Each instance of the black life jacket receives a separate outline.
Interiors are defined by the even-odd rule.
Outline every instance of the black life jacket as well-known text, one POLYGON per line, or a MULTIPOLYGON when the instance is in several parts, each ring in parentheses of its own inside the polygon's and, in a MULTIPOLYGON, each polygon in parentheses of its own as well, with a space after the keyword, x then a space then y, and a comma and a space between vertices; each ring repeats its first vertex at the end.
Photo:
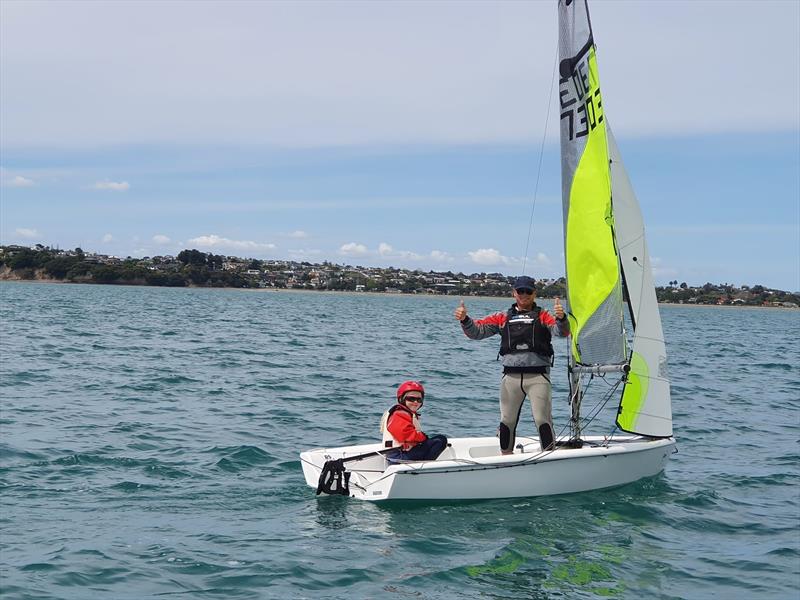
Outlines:
POLYGON ((531 311, 517 312, 513 305, 507 313, 507 319, 500 332, 501 340, 500 355, 524 352, 533 352, 541 356, 549 358, 554 356, 550 329, 541 323, 540 318, 541 307, 535 306, 531 311))

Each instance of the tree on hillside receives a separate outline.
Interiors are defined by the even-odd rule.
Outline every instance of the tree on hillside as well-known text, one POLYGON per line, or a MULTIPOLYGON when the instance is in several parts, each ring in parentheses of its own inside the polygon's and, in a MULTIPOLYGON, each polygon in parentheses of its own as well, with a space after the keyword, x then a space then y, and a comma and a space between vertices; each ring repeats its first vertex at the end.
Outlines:
POLYGON ((108 265, 97 265, 91 269, 92 278, 99 283, 113 283, 119 281, 121 275, 115 267, 108 265))
POLYGON ((195 249, 190 250, 184 250, 179 253, 177 257, 178 260, 185 265, 189 265, 202 266, 207 264, 207 256, 206 254, 195 249))
POLYGON ((207 263, 209 270, 213 271, 222 269, 223 261, 223 255, 214 255, 213 253, 209 253, 207 257, 207 263))
POLYGON ((50 260, 44 264, 45 271, 52 277, 56 279, 64 279, 67 275, 81 260, 78 256, 59 256, 50 260))
POLYGON ((196 266, 192 265, 184 269, 184 273, 193 284, 198 285, 202 285, 209 281, 210 273, 206 266, 196 266))
POLYGON ((54 257, 53 253, 47 250, 38 251, 26 248, 24 248, 5 260, 5 262, 10 268, 14 270, 27 268, 32 269, 41 268, 54 257))

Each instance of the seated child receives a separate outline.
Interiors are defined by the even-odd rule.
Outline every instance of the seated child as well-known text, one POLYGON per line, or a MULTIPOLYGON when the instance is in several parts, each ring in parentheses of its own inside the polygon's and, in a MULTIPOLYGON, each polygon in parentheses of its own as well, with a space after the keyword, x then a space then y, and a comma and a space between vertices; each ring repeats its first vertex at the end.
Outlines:
POLYGON ((388 457, 397 460, 435 460, 447 446, 447 437, 443 435, 436 435, 428 436, 420 428, 418 411, 422 408, 424 400, 424 387, 416 381, 406 381, 397 388, 397 404, 384 413, 381 423, 381 430, 385 447, 399 447, 398 452, 388 457))

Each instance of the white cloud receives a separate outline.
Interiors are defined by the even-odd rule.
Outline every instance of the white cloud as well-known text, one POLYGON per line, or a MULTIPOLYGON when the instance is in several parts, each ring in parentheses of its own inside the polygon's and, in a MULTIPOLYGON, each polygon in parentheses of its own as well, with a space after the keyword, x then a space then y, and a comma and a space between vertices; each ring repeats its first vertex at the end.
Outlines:
POLYGON ((131 188, 128 182, 99 181, 91 185, 90 188, 93 189, 105 191, 127 191, 131 188))
POLYGON ((509 259, 501 254, 498 250, 491 248, 481 249, 467 253, 473 262, 479 265, 485 266, 504 265, 509 264, 509 259))
POLYGON ((163 245, 167 244, 171 242, 171 240, 168 236, 160 234, 156 234, 158 235, 154 235, 152 239, 154 243, 161 245, 163 245))
POLYGON ((433 250, 430 254, 430 258, 439 263, 450 263, 454 262, 454 258, 446 252, 437 250, 433 250))
POLYGON ((533 266, 541 268, 548 269, 553 266, 552 260, 545 253, 539 252, 535 256, 527 262, 533 266))
POLYGON ((362 257, 367 255, 368 253, 367 247, 365 245, 353 242, 342 245, 339 250, 339 254, 344 256, 355 257, 362 257))
POLYGON ((402 264, 418 263, 432 261, 438 264, 448 263, 453 263, 454 259, 447 253, 439 250, 434 250, 427 254, 421 254, 416 252, 405 250, 395 250, 389 243, 381 242, 378 247, 378 253, 383 259, 395 260, 402 264))
POLYGON ((14 187, 18 188, 23 187, 32 187, 36 185, 36 182, 32 179, 19 175, 14 175, 4 168, 0 166, 0 184, 4 187, 14 187))
POLYGON ((24 228, 19 228, 15 230, 16 235, 23 238, 36 238, 40 237, 40 233, 36 229, 24 228))
POLYGON ((676 268, 662 264, 662 258, 650 256, 651 272, 655 281, 670 280, 679 276, 679 272, 676 268))
POLYGON ((112 235, 113 234, 107 233, 102 237, 102 242, 104 243, 108 243, 112 241, 114 239, 112 235))
POLYGON ((193 245, 202 248, 239 250, 254 251, 264 251, 276 249, 276 245, 272 243, 265 243, 243 240, 233 240, 212 234, 189 239, 187 245, 191 246, 193 245))
POLYGON ((534 269, 540 272, 548 272, 552 269, 553 265, 552 261, 549 256, 541 252, 532 257, 526 258, 505 256, 499 251, 493 248, 482 248, 467 253, 472 263, 486 267, 504 267, 517 271, 527 271, 534 269))
POLYGON ((25 187, 32 187, 36 185, 36 183, 34 180, 18 175, 7 179, 3 178, 3 185, 7 187, 14 187, 18 188, 25 187))
POLYGON ((416 261, 427 258, 415 252, 403 250, 395 250, 390 244, 383 242, 379 244, 378 251, 379 255, 384 258, 395 259, 399 259, 409 261, 416 261))
POLYGON ((293 259, 302 260, 314 258, 314 259, 318 258, 323 254, 321 250, 317 249, 291 249, 287 252, 293 259))
POLYGON ((308 237, 308 233, 304 231, 300 230, 296 230, 292 232, 287 234, 287 237, 295 239, 304 239, 308 237))

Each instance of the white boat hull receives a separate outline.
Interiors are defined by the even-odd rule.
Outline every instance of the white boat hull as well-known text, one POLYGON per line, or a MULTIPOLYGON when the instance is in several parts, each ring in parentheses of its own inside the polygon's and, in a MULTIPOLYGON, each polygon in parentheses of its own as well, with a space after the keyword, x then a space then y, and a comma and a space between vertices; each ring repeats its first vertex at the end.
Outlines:
MULTIPOLYGON (((554 451, 542 452, 537 438, 517 438, 523 449, 506 456, 500 454, 498 441, 496 437, 450 439, 450 445, 437 460, 389 464, 384 456, 376 454, 364 459, 344 463, 350 475, 349 491, 352 497, 370 501, 410 499, 421 500, 450 500, 524 497, 573 493, 623 485, 661 472, 675 447, 675 438, 652 439, 635 436, 621 436, 609 441, 599 436, 585 437, 582 448, 559 447, 554 451)), ((304 475, 309 486, 316 488, 325 462, 383 450, 381 443, 346 447, 308 450, 300 454, 304 475)))

